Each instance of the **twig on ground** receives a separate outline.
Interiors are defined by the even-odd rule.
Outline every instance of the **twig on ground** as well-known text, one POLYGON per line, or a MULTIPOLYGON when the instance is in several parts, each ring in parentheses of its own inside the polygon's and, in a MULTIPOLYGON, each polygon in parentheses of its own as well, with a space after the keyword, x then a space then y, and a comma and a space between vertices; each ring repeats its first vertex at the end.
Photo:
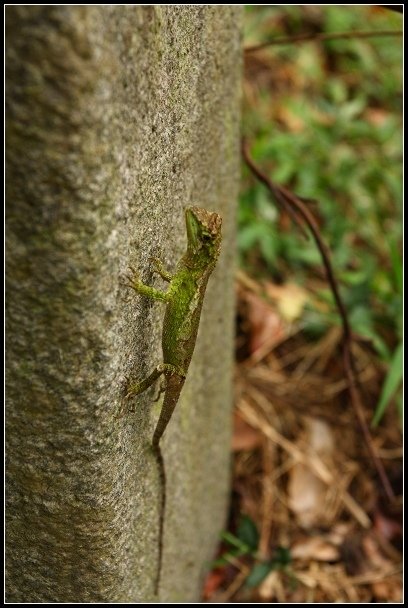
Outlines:
POLYGON ((385 30, 361 31, 355 30, 355 31, 332 33, 307 33, 294 36, 286 36, 278 37, 270 41, 244 48, 244 53, 251 53, 272 46, 282 45, 310 41, 328 41, 342 39, 353 39, 357 38, 361 39, 374 37, 395 36, 403 36, 403 30, 385 30))

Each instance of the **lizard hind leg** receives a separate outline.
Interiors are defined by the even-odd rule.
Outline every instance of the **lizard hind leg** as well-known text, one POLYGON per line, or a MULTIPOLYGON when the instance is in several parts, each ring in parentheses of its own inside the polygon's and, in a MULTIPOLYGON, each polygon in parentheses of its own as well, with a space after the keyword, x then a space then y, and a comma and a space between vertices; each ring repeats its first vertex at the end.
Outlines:
POLYGON ((130 385, 127 390, 126 398, 128 398, 140 394, 146 390, 164 373, 163 364, 159 364, 153 371, 152 373, 143 380, 137 383, 130 385))
MULTIPOLYGON (((152 373, 143 380, 137 383, 133 384, 128 387, 127 392, 125 398, 129 398, 142 393, 146 390, 163 374, 169 373, 172 374, 178 374, 185 378, 185 374, 180 370, 171 364, 161 363, 154 369, 152 373)), ((161 386, 159 396, 163 390, 161 386)))

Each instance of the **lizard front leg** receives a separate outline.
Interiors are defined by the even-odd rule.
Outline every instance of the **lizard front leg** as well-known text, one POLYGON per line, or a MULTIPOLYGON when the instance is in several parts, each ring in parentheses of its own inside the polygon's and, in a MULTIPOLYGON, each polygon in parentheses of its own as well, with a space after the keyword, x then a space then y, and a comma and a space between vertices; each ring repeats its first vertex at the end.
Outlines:
POLYGON ((168 302, 170 298, 169 292, 163 292, 159 290, 145 284, 139 279, 139 275, 137 271, 131 267, 128 267, 132 274, 127 276, 128 282, 126 286, 131 288, 138 293, 152 299, 161 301, 168 302))
POLYGON ((173 277, 173 275, 165 269, 163 264, 161 260, 160 259, 156 257, 152 257, 151 260, 153 267, 154 272, 155 272, 160 275, 162 279, 170 283, 173 277))

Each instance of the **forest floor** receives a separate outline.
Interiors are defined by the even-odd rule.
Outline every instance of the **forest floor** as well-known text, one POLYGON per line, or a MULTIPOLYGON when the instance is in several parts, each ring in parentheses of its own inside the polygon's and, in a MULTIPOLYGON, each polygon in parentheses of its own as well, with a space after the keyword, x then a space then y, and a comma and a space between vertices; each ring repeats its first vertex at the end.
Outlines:
POLYGON ((402 602, 402 474, 402 431, 401 362, 402 326, 401 197, 401 107, 397 101, 401 85, 401 38, 391 34, 365 39, 360 30, 396 31, 401 28, 400 16, 376 7, 303 6, 249 7, 246 17, 245 48, 271 39, 271 32, 282 40, 307 32, 317 36, 355 30, 356 38, 276 45, 245 53, 244 108, 244 132, 253 162, 309 209, 321 238, 329 245, 335 287, 333 291, 315 240, 298 234, 297 222, 306 233, 310 228, 296 212, 291 220, 286 208, 276 210, 270 192, 244 168, 239 215, 240 269, 237 274, 237 325, 232 494, 228 528, 223 533, 217 557, 204 585, 203 602, 349 603, 402 602), (335 291, 342 301, 350 331, 347 342, 335 291), (349 371, 345 357, 353 361, 349 371))

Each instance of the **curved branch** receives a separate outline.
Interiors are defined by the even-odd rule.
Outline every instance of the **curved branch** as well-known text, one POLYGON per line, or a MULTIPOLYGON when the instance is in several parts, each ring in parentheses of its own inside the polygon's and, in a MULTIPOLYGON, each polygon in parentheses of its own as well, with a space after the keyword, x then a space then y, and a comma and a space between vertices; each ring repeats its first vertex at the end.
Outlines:
POLYGON ((286 36, 278 37, 270 41, 256 45, 244 48, 244 53, 249 53, 257 51, 270 46, 289 44, 308 41, 326 41, 342 39, 348 39, 359 38, 361 39, 374 37, 395 36, 402 36, 403 34, 402 30, 382 30, 362 31, 354 30, 356 31, 332 33, 310 33, 300 34, 296 36, 286 36))
POLYGON ((393 500, 395 497, 388 477, 382 462, 378 456, 364 415, 364 410, 359 392, 352 351, 352 333, 346 309, 342 300, 331 262, 329 250, 321 235, 316 220, 303 201, 296 195, 283 186, 276 184, 258 168, 250 156, 246 142, 242 141, 242 148, 243 156, 248 166, 253 173, 269 190, 272 194, 282 205, 285 200, 285 208, 292 207, 296 217, 296 223, 299 224, 299 217, 303 220, 311 232, 319 251, 325 268, 328 281, 341 319, 343 331, 342 343, 344 368, 348 383, 350 399, 370 455, 389 500, 393 500))

